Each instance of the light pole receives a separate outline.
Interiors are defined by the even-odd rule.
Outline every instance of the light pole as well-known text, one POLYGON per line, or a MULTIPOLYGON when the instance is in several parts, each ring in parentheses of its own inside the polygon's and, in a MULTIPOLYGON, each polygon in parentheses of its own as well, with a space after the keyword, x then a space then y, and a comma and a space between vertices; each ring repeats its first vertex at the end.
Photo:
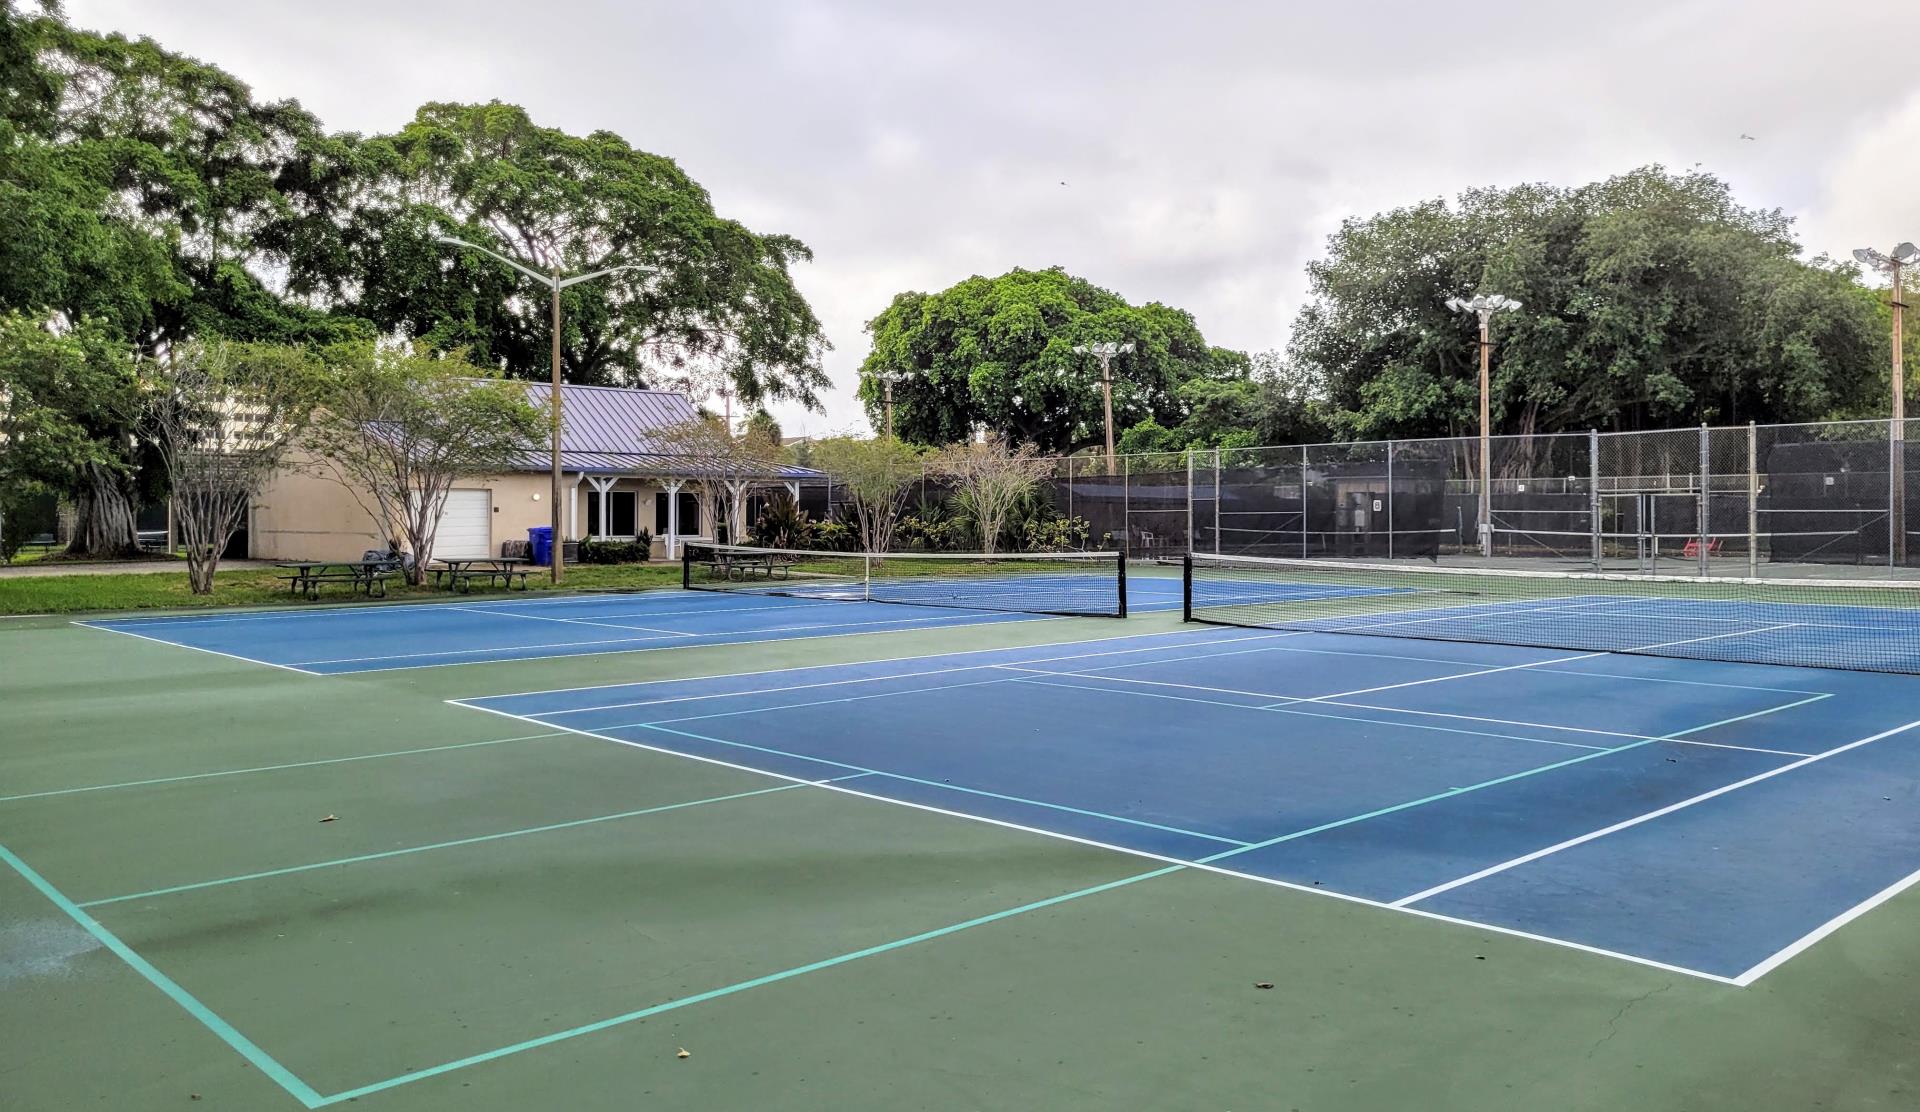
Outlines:
POLYGON ((1854 258, 1864 265, 1888 274, 1891 280, 1892 327, 1890 457, 1890 513, 1889 518, 1891 559, 1896 565, 1904 564, 1906 555, 1904 455, 1903 285, 1903 269, 1920 260, 1920 250, 1911 242, 1901 242, 1889 255, 1869 248, 1855 249, 1854 258))
POLYGON ((870 372, 870 377, 883 384, 884 438, 891 440, 895 438, 893 414, 894 407, 893 388, 894 382, 907 377, 905 372, 893 370, 870 372))
POLYGON ((1491 295, 1481 294, 1469 300, 1457 297, 1448 299, 1446 306, 1456 312, 1472 312, 1477 314, 1479 325, 1479 478, 1478 515, 1477 527, 1483 556, 1491 556, 1492 538, 1490 491, 1490 320, 1495 313, 1520 309, 1519 301, 1496 294, 1491 295))
POLYGON ((623 271, 644 268, 633 264, 625 264, 570 276, 562 276, 557 270, 544 273, 496 251, 442 233, 434 238, 440 243, 484 254, 549 287, 551 291, 551 326, 552 336, 550 405, 551 413, 551 544, 550 565, 552 582, 559 584, 563 577, 563 550, 564 536, 561 511, 562 489, 562 432, 563 428, 561 354, 562 328, 561 292, 568 287, 623 271))
POLYGON ((1106 463, 1109 476, 1114 472, 1115 462, 1114 437, 1112 409, 1112 385, 1111 362, 1114 355, 1132 353, 1135 349, 1134 343, 1130 341, 1125 343, 1103 342, 1075 345, 1072 350, 1079 354, 1092 354, 1098 359, 1101 367, 1104 405, 1106 463))

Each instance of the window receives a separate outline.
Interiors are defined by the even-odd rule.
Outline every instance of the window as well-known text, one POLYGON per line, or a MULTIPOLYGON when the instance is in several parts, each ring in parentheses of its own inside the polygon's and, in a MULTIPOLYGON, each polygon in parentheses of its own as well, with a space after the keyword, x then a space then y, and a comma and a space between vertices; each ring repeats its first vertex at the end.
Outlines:
POLYGON ((592 536, 631 537, 636 536, 637 516, 637 493, 632 491, 613 490, 606 495, 606 505, 602 507, 602 496, 597 492, 589 491, 587 499, 587 534, 592 536), (605 523, 604 532, 602 528, 603 519, 605 523))
MULTIPOLYGON (((699 530, 699 511, 696 495, 684 491, 678 494, 679 502, 677 527, 680 535, 696 535, 699 530)), ((655 493, 655 535, 665 536, 668 531, 668 494, 663 491, 655 493)))

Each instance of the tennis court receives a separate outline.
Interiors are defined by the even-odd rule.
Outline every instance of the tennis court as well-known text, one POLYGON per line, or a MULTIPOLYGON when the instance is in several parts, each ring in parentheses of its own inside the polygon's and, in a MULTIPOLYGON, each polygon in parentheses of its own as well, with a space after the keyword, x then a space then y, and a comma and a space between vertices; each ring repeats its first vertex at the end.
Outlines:
MULTIPOLYGON (((91 627, 317 675, 559 657, 896 632, 1082 615, 1119 616, 1119 585, 1111 556, 1087 567, 1055 570, 1066 557, 1055 557, 1031 574, 973 574, 960 579, 911 573, 892 581, 892 594, 913 601, 869 601, 865 584, 850 585, 844 575, 713 582, 695 577, 696 592, 650 592, 366 607, 336 607, 244 615, 192 615, 85 622, 91 627)), ((1126 594, 1136 611, 1177 611, 1182 604, 1179 577, 1136 575, 1126 594)))
MULTIPOLYGON (((0 984, 22 1106, 165 1107, 201 1097, 243 1108, 794 1107, 1693 1107, 1697 1078, 1740 1107, 1800 1107, 1843 1090, 1883 1095, 1896 1067, 1856 1054, 1857 1022, 1895 1023, 1920 978, 1910 885, 1920 876, 1920 677, 1899 671, 1914 631, 1901 610, 1816 599, 1684 597, 1659 583, 1556 580, 1557 588, 1245 563, 1128 573, 1128 621, 890 602, 869 572, 856 595, 824 573, 682 591, 0 626, 12 726, 0 805, 0 984), (1815 1052, 1846 1067, 1770 1076, 1760 1065, 1815 1052), (1751 662, 1746 644, 1840 667, 1751 662), (1511 641, 1600 641, 1630 652, 1511 641)), ((964 577, 994 598, 1107 589, 1041 575, 964 577)))

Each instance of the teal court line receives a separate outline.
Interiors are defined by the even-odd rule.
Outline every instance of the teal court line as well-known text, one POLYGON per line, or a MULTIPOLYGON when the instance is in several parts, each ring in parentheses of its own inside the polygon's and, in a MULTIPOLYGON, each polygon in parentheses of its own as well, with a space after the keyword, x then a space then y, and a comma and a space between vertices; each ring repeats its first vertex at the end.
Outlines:
MULTIPOLYGON (((785 783, 767 788, 657 806, 465 838, 243 874, 81 902, 76 906, 88 908, 334 867, 341 866, 572 828, 770 794, 835 781, 823 781, 785 783)), ((855 777, 839 777, 835 780, 851 779, 855 777)))
MULTIPOLYGON (((611 729, 642 728, 659 732, 853 771, 860 775, 869 775, 1074 814, 1122 824, 1163 831, 1197 839, 1235 846, 1245 846, 1244 841, 1067 805, 1015 796, 868 767, 675 729, 657 723, 637 723, 611 729)), ((947 688, 929 688, 915 691, 939 691, 947 688)), ((701 717, 725 717, 719 715, 701 717)))
POLYGON ((78 925, 245 1059, 310 1110, 321 1106, 327 1102, 320 1094, 178 984, 155 967, 56 888, 5 846, 0 845, 0 859, 78 925))
POLYGON ((359 1098, 404 1085, 661 1014, 875 956, 1029 913, 1181 871, 1187 866, 1171 865, 1036 901, 854 951, 651 1006, 437 1065, 320 1098, 312 1107, 321 1107, 359 1098))
MULTIPOLYGON (((346 1101, 678 1009, 898 949, 1032 911, 1182 871, 1189 866, 1174 864, 886 943, 601 1020, 397 1076, 323 1098, 323 1106, 346 1101)), ((1666 739, 1650 738, 1459 788, 1229 849, 1193 862, 1207 866, 1252 851, 1485 788, 1539 774, 1666 739)), ((1742 720, 1778 712, 1831 696, 1822 695, 1675 732, 1674 736, 1700 732, 1742 720)), ((646 728, 747 748, 756 747, 659 727, 646 728)))
POLYGON ((117 789, 193 781, 239 775, 336 764, 463 749, 542 739, 567 735, 570 731, 556 730, 545 733, 425 747, 359 755, 217 771, 51 790, 0 797, 0 803, 117 789))

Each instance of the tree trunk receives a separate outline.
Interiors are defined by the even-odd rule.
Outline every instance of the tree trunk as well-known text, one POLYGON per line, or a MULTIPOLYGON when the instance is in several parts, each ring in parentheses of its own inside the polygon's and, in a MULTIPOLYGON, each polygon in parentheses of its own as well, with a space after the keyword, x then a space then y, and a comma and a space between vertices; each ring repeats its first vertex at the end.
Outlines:
POLYGON ((125 558, 137 555, 138 547, 134 508, 125 478, 99 465, 87 465, 88 485, 76 495, 76 522, 73 536, 67 549, 68 555, 110 558, 125 558))
POLYGON ((213 593, 214 575, 217 569, 220 551, 211 545, 188 545, 186 551, 186 556, 191 592, 196 595, 209 595, 213 593))

